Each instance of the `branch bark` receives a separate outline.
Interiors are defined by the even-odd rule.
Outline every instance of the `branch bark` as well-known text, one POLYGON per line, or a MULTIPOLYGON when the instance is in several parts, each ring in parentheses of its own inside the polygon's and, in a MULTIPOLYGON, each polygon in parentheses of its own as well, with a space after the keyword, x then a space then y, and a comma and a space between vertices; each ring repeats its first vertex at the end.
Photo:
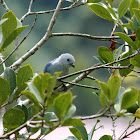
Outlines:
POLYGON ((56 9, 52 17, 47 30, 45 34, 41 40, 30 50, 26 53, 20 58, 10 66, 11 68, 15 69, 20 65, 27 59, 32 55, 38 50, 42 47, 49 38, 49 36, 51 32, 56 21, 56 19, 60 10, 60 8, 63 2, 63 0, 59 0, 58 4, 57 5, 56 9))
MULTIPOLYGON (((120 37, 118 36, 93 36, 88 34, 76 33, 53 33, 49 36, 51 37, 58 36, 74 36, 86 38, 96 40, 107 41, 111 41, 113 39, 120 39, 120 37)), ((135 36, 135 34, 133 35, 129 35, 129 37, 135 36)))
MULTIPOLYGON (((56 11, 56 9, 52 9, 54 10, 41 11, 37 12, 33 12, 29 11, 31 12, 28 11, 23 17, 21 17, 20 21, 23 22, 26 17, 30 15, 39 14, 45 14, 52 13, 56 11)), ((70 9, 74 8, 87 4, 85 3, 80 3, 82 4, 78 4, 76 5, 63 8, 60 8, 60 11, 68 10, 72 10, 70 9)))

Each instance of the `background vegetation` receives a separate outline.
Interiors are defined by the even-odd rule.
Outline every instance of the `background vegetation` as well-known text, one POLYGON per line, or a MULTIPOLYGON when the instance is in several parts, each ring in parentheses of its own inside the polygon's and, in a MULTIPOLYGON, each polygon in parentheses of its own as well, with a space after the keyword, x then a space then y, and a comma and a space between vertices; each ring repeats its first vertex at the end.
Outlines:
MULTIPOLYGON (((62 7, 69 7, 69 10, 64 10, 59 12, 55 26, 53 28, 52 33, 65 33, 69 32, 76 33, 82 33, 91 35, 95 36, 99 36, 100 39, 87 39, 86 37, 62 36, 50 37, 43 45, 39 46, 39 50, 25 61, 20 63, 24 66, 20 68, 17 74, 17 78, 15 86, 12 90, 13 92, 18 90, 21 91, 12 94, 17 98, 22 90, 18 88, 25 82, 27 82, 28 78, 33 76, 33 72, 36 73, 41 73, 45 65, 51 60, 57 57, 62 53, 66 52, 70 53, 75 57, 76 61, 76 69, 71 69, 71 73, 85 69, 90 67, 98 63, 103 64, 108 63, 114 61, 116 56, 112 55, 111 51, 104 49, 104 47, 100 47, 97 51, 98 46, 105 46, 105 48, 109 48, 112 40, 112 44, 115 38, 108 39, 106 37, 111 36, 112 36, 114 32, 123 32, 129 35, 135 30, 137 39, 135 43, 129 39, 123 34, 118 33, 117 36, 122 39, 117 40, 114 45, 115 46, 113 55, 118 49, 117 59, 119 60, 121 58, 129 56, 127 55, 122 57, 121 50, 125 54, 129 47, 131 48, 129 54, 133 55, 139 52, 139 14, 132 12, 134 8, 139 9, 139 4, 137 0, 124 0, 120 1, 126 5, 127 9, 119 5, 121 5, 119 0, 109 0, 105 1, 95 0, 88 1, 88 3, 95 2, 104 7, 108 6, 112 8, 109 12, 113 18, 105 17, 106 14, 102 15, 98 9, 90 7, 82 1, 76 2, 71 5, 71 1, 64 1, 62 7), (20 78, 24 73, 25 70, 29 71, 25 81, 22 83, 20 78), (120 47, 125 42, 123 41, 127 42, 126 47, 120 47), (100 56, 100 61, 96 61, 99 59, 92 56, 100 56), (116 12, 117 17, 114 16, 112 10, 116 12), (104 41, 98 41, 105 36, 104 41), (103 51, 108 51, 105 55, 100 52, 105 52, 103 51), (117 10, 118 6, 120 8, 119 13, 117 10), (72 8, 77 5, 80 5, 74 8, 72 8), (31 66, 24 64, 30 64, 31 66)), ((26 29, 26 27, 20 35, 15 36, 16 37, 18 36, 18 42, 16 39, 17 45, 24 36, 25 36, 32 26, 34 26, 31 32, 27 38, 20 46, 16 53, 6 60, 5 64, 7 67, 11 66, 14 70, 17 69, 17 65, 15 63, 16 69, 12 64, 19 58, 30 50, 45 34, 51 19, 54 12, 43 14, 38 14, 34 25, 33 22, 35 18, 36 13, 28 16, 24 18, 22 17, 27 11, 30 3, 32 7, 31 11, 48 11, 56 8, 58 1, 56 0, 50 1, 52 0, 45 1, 41 0, 29 1, 25 1, 7 0, 6 3, 9 9, 12 10, 11 14, 15 15, 19 20, 23 22, 23 25, 29 25, 26 29)), ((106 102, 104 103, 101 98, 100 90, 93 89, 74 86, 72 90, 73 95, 77 96, 73 102, 76 106, 76 111, 75 115, 92 115, 98 112, 102 108, 106 107, 106 102)), ((94 87, 101 88, 105 92, 102 84, 106 87, 103 82, 107 82, 111 75, 119 73, 115 70, 121 68, 119 66, 128 66, 123 68, 128 69, 129 63, 118 63, 118 65, 114 65, 113 70, 107 69, 103 67, 97 70, 93 71, 90 75, 99 81, 91 81, 86 79, 79 82, 82 84, 94 87), (114 67, 118 66, 118 68, 114 67)), ((126 88, 130 86, 135 86, 135 88, 130 88, 134 93, 138 94, 139 81, 138 74, 130 78, 125 77, 129 74, 128 70, 120 73, 122 77, 122 92, 126 88), (129 82, 133 80, 133 83, 129 82)), ((15 47, 15 40, 6 46, 6 50, 2 52, 2 56, 3 54, 5 59, 9 54, 15 47)), ((1 0, 0 10, 1 18, 5 13, 6 7, 4 7, 3 0, 1 0)), ((118 93, 118 89, 113 98, 112 96, 110 102, 110 97, 106 95, 109 101, 109 106, 112 105, 112 102, 118 93)), ((29 92, 23 92, 27 97, 39 106, 37 102, 29 96, 29 92)), ((116 81, 117 78, 118 84, 115 80, 115 83, 120 88, 120 81, 118 76, 114 76, 116 81)), ((139 65, 134 62, 131 62, 132 65, 137 66, 135 70, 139 73, 138 69, 139 65)), ((5 103, 7 98, 3 100, 1 105, 10 104, 9 101, 5 103)), ((138 98, 137 94, 135 98, 129 106, 136 102, 138 98)), ((36 92, 29 85, 30 92, 36 92)), ((0 68, 2 75, 3 75, 4 66, 0 68)), ((74 79, 78 75, 71 77, 68 79, 70 80, 74 79)), ((55 82, 56 77, 51 78, 47 75, 49 79, 53 79, 55 82)), ((0 36, 4 36, 4 31, 3 29, 0 36)), ((13 71, 8 69, 7 76, 8 77, 9 72, 13 71)), ((59 120, 63 114, 59 114, 59 115, 55 112, 59 116, 59 120)), ((120 109, 125 109, 129 108, 125 106, 120 109)), ((72 100, 71 93, 65 95, 70 96, 72 100)), ((6 20, 1 26, 5 26, 6 20)), ((132 66, 130 72, 134 71, 132 66)), ((52 85, 50 90, 52 91, 53 87, 52 85)), ((45 95, 41 95, 43 99, 45 95)), ((2 47, 3 43, 2 41, 1 45, 2 47)), ((107 98, 103 96, 103 99, 107 98)), ((65 111, 69 108, 65 108, 65 111)), ((103 112, 102 116, 106 112, 103 112)), ((13 128, 9 128, 9 129, 13 130, 13 128)), ((81 125, 81 123, 77 122, 81 125)), ((18 106, 22 110, 22 109, 18 106)))

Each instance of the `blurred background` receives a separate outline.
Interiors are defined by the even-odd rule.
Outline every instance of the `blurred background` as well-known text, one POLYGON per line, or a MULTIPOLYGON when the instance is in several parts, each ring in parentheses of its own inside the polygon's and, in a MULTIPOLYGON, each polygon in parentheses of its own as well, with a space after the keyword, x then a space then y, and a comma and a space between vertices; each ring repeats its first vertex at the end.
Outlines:
MULTIPOLYGON (((83 69, 88 68, 98 63, 93 56, 97 56, 97 48, 100 46, 105 46, 109 48, 110 42, 105 41, 101 41, 91 40, 86 38, 74 37, 62 36, 64 37, 53 37, 48 40, 43 47, 39 50, 32 56, 21 65, 29 64, 32 66, 34 73, 38 72, 41 73, 48 62, 57 57, 61 54, 66 52, 70 53, 75 57, 76 61, 76 67, 71 69, 70 73, 78 71, 83 69)), ((90 34, 96 36, 110 36, 113 26, 113 22, 108 21, 96 16, 86 5, 75 8, 69 10, 60 12, 52 32, 61 33, 71 32, 74 33, 83 33, 90 34)), ((76 104, 77 110, 76 115, 90 115, 95 113, 99 111, 101 107, 97 94, 99 93, 93 90, 77 87, 73 87, 72 91, 73 95, 77 96, 74 101, 75 106, 76 104)), ((33 47, 44 35, 48 27, 51 18, 53 13, 38 15, 36 24, 34 28, 28 37, 20 47, 19 50, 19 57, 20 57, 33 47)), ((8 6, 14 13, 17 17, 19 19, 27 12, 30 0, 5 0, 8 6)), ((57 4, 58 0, 35 0, 32 6, 32 11, 44 11, 48 10, 55 9, 57 4)), ((95 71, 90 74, 99 80, 106 82, 109 77, 108 71, 104 69, 100 69, 95 71)), ((18 38, 19 42, 26 35, 32 24, 36 15, 31 15, 24 19, 23 25, 29 25, 29 27, 25 30, 23 32, 18 38)), ((12 51, 15 46, 13 42, 2 55, 6 56, 12 51)), ((95 82, 91 80, 85 80, 80 83, 93 86, 97 86, 95 82)), ((10 66, 15 60, 15 54, 10 57, 10 59, 6 62, 6 66, 10 66)), ((0 5, 0 17, 5 13, 5 9, 0 5)), ((66 1, 63 3, 63 7, 69 6, 71 3, 66 1)), ((120 0, 114 0, 114 6, 118 6, 120 0)), ((130 83, 124 83, 128 86, 130 83)), ((131 83, 131 86, 133 86, 135 83, 131 83)), ((2 73, 2 66, 0 70, 2 73)), ((74 78, 73 76, 70 80, 74 78)), ((119 29, 116 30, 119 31, 119 29)))

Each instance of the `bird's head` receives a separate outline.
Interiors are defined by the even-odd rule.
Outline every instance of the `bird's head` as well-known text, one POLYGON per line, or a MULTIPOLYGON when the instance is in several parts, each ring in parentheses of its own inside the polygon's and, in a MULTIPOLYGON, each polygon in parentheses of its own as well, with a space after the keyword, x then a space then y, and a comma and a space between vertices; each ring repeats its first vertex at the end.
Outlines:
POLYGON ((62 64, 69 67, 75 67, 75 61, 74 57, 70 54, 68 53, 67 53, 60 55, 59 58, 62 64))

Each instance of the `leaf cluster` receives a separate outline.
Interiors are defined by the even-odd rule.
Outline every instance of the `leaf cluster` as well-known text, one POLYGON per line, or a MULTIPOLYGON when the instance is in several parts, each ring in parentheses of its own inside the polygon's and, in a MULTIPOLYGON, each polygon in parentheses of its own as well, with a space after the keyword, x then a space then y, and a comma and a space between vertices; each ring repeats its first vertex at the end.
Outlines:
MULTIPOLYGON (((94 57, 99 61, 98 65, 82 71, 68 75, 70 77, 78 74, 82 74, 69 84, 65 87, 76 85, 76 82, 89 78, 95 81, 100 89, 100 93, 97 95, 102 106, 102 113, 96 115, 101 116, 111 116, 111 110, 116 117, 125 116, 125 117, 130 116, 140 118, 140 92, 138 88, 130 86, 131 87, 123 87, 123 79, 129 76, 139 77, 137 69, 140 68, 140 51, 139 53, 140 45, 140 3, 136 0, 122 0, 117 8, 112 7, 114 0, 106 0, 103 2, 100 0, 86 0, 82 1, 74 0, 66 0, 72 3, 71 7, 76 4, 80 3, 84 3, 98 16, 109 21, 114 22, 114 30, 112 31, 110 40, 114 48, 103 46, 98 47, 98 56, 94 57), (107 69, 110 76, 106 83, 92 77, 88 76, 92 71, 102 68, 107 69), (120 28, 123 32, 115 32, 116 27, 120 28), (125 43, 121 43, 115 40, 115 37, 120 39, 125 43), (123 17, 126 19, 127 23, 122 22, 123 17), (137 73, 133 75, 129 75, 132 71, 137 73), (119 44, 118 48, 116 48, 115 44, 119 44), (128 32, 132 32, 132 35, 129 35, 128 32), (115 36, 113 39, 113 33, 115 36)), ((91 140, 95 131, 98 130, 97 125, 100 121, 98 119, 97 121, 91 130, 89 134, 87 132, 82 121, 86 118, 73 117, 76 111, 76 107, 73 103, 74 97, 71 91, 64 92, 63 88, 59 88, 58 92, 54 92, 59 74, 59 72, 52 76, 48 73, 34 73, 30 64, 19 67, 17 71, 10 67, 4 67, 3 76, 0 77, 0 108, 10 105, 10 108, 3 114, 3 125, 6 131, 4 133, 4 138, 8 138, 11 134, 15 133, 15 138, 27 138, 26 134, 22 136, 19 132, 24 126, 27 130, 28 134, 28 138, 39 130, 41 130, 40 137, 49 133, 60 126, 70 126, 70 130, 73 135, 67 138, 68 139, 91 140)), ((2 17, 0 23, 1 27, 0 46, 0 53, 7 49, 12 42, 18 37, 27 26, 22 26, 22 23, 17 18, 12 11, 7 11, 2 17)), ((109 135, 105 135, 100 138, 100 140, 110 140, 113 138, 109 135)), ((62 80, 60 76, 58 80, 62 80)), ((90 86, 84 86, 85 87, 90 88, 90 86)))

